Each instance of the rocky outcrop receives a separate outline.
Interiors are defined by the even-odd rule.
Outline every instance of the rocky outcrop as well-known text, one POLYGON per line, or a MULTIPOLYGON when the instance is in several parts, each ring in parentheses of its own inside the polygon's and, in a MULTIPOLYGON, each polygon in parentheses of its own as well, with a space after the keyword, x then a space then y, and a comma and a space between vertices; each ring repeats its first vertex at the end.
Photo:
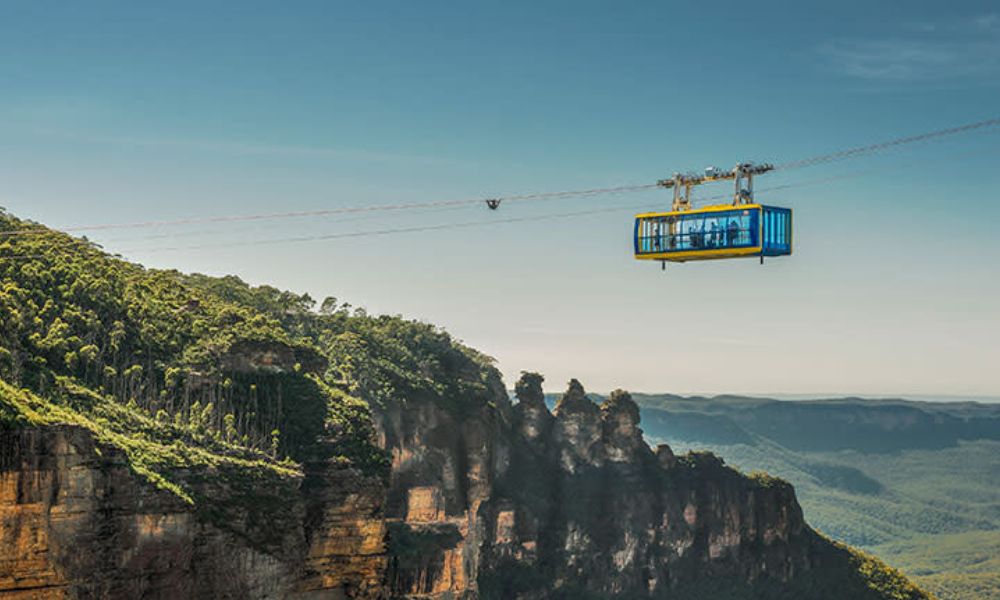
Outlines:
POLYGON ((518 403, 512 405, 499 389, 492 401, 460 417, 432 403, 393 406, 377 413, 382 444, 392 452, 393 464, 386 515, 389 520, 389 587, 396 598, 797 598, 882 598, 854 575, 846 556, 806 526, 791 485, 771 478, 749 478, 724 465, 722 460, 708 453, 675 456, 666 444, 652 451, 643 440, 637 405, 626 392, 616 391, 600 406, 589 399, 579 381, 573 380, 551 414, 544 402, 540 376, 528 373, 517 384, 518 403))
POLYGON ((285 481, 280 489, 258 489, 254 498, 238 498, 220 473, 189 473, 190 477, 216 504, 204 508, 226 507, 217 514, 197 510, 171 493, 158 490, 132 472, 117 450, 97 444, 87 430, 71 426, 0 430, 0 598, 246 598, 379 597, 385 564, 383 507, 384 489, 379 481, 366 478, 351 469, 319 464, 303 479, 285 481))
POLYGON ((597 406, 574 379, 552 413, 546 406, 539 375, 525 373, 516 389, 519 402, 512 404, 498 377, 486 380, 487 396, 466 404, 414 398, 373 410, 379 441, 392 459, 387 483, 336 462, 306 463, 303 477, 238 485, 224 473, 195 472, 179 474, 204 499, 193 506, 139 478, 116 450, 96 443, 87 431, 71 426, 0 430, 0 598, 391 598, 456 599, 641 598, 880 599, 888 597, 861 580, 851 554, 817 535, 805 523, 791 486, 769 477, 746 478, 707 452, 675 456, 666 444, 651 450, 643 440, 638 408, 629 395, 619 390, 597 406))
POLYGON ((429 402, 398 403, 375 414, 381 445, 389 451, 392 463, 386 512, 389 529, 389 564, 387 582, 394 595, 428 595, 442 597, 466 596, 476 591, 481 559, 480 552, 490 533, 479 513, 494 492, 498 475, 509 467, 510 403, 498 377, 492 384, 494 402, 455 410, 429 402))
POLYGON ((298 370, 313 373, 322 372, 327 366, 327 361, 313 350, 274 341, 240 341, 228 348, 226 352, 220 355, 217 360, 223 371, 235 373, 286 373, 298 370))

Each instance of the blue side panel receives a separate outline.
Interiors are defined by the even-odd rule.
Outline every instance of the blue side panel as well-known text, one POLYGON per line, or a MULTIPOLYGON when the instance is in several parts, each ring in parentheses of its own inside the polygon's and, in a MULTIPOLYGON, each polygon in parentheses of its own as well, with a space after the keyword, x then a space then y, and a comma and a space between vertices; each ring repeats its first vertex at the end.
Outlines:
POLYGON ((634 226, 634 254, 639 254, 640 252, 639 247, 640 249, 640 237, 639 235, 641 219, 636 218, 634 226))
POLYGON ((791 254, 792 238, 792 217, 791 210, 783 208, 764 206, 762 211, 763 227, 763 236, 762 253, 766 256, 779 256, 791 254))

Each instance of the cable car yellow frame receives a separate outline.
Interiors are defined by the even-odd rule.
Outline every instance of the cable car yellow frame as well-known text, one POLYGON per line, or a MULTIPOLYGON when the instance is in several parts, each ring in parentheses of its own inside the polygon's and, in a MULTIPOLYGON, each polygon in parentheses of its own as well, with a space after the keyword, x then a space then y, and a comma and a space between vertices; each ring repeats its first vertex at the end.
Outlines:
POLYGON ((748 257, 782 256, 792 254, 792 213, 790 209, 756 204, 731 205, 727 204, 682 211, 652 212, 636 215, 634 238, 635 259, 677 262, 748 257))

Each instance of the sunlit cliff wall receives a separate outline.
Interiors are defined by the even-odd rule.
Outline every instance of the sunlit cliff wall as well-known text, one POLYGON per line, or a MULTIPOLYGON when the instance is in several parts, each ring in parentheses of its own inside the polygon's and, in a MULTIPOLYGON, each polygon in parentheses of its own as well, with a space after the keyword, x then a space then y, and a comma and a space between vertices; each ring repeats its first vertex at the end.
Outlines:
MULTIPOLYGON (((371 596, 380 593, 385 564, 382 485, 349 469, 315 466, 304 480, 290 482, 291 495, 263 521, 253 508, 229 507, 222 520, 201 513, 170 493, 158 490, 131 472, 113 449, 96 445, 89 432, 74 426, 0 430, 0 598, 254 598, 313 597, 371 596)), ((199 485, 221 506, 231 500, 231 490, 211 473, 201 473, 199 485)))

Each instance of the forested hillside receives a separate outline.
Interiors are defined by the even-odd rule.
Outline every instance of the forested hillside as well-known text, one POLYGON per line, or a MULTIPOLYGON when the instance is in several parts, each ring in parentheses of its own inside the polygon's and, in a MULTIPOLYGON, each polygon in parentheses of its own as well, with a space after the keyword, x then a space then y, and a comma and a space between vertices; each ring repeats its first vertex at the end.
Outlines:
POLYGON ((147 268, 111 257, 87 242, 4 214, 0 216, 0 368, 0 421, 9 425, 19 422, 76 422, 126 451, 135 470, 191 501, 187 491, 171 480, 171 468, 190 464, 254 466, 263 473, 294 474, 303 460, 339 456, 371 472, 385 471, 387 459, 374 443, 368 403, 418 397, 443 402, 463 396, 473 403, 484 394, 488 378, 498 376, 486 357, 458 343, 434 326, 389 316, 372 317, 328 297, 317 307, 314 299, 265 286, 251 287, 235 277, 215 278, 147 268), (316 443, 320 437, 340 440, 334 445, 316 443))

